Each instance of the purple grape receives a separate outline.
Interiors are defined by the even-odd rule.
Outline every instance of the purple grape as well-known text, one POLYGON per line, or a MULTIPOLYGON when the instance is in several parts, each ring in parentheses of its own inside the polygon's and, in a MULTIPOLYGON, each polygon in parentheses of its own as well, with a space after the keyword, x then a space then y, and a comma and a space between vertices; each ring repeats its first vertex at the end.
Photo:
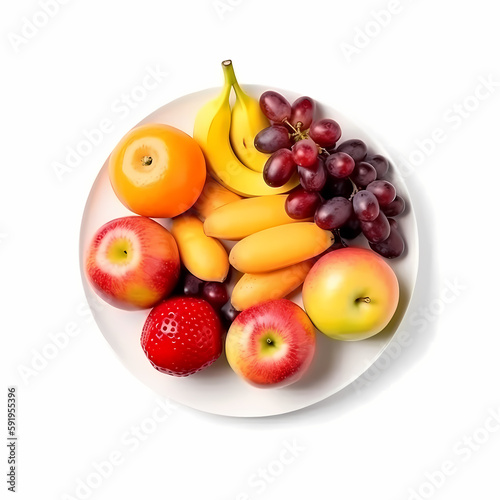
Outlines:
POLYGON ((360 223, 357 217, 353 214, 348 220, 340 229, 340 234, 341 238, 351 240, 357 237, 361 232, 361 228, 360 223))
POLYGON ((236 318, 240 312, 240 311, 236 310, 229 300, 228 302, 225 303, 221 309, 220 314, 221 312, 221 318, 227 329, 231 324, 236 318))
POLYGON ((199 279, 190 273, 188 271, 184 279, 183 288, 183 294, 187 296, 200 296, 202 289, 202 287, 205 282, 199 279))
POLYGON ((377 178, 382 179, 386 175, 389 168, 389 162, 386 158, 381 155, 372 155, 366 157, 364 161, 374 166, 377 172, 377 178))
POLYGON ((354 212, 359 220, 367 222, 375 220, 379 214, 380 210, 379 208, 379 204, 376 197, 372 192, 365 190, 361 190, 356 193, 352 200, 354 212))
POLYGON ((336 149, 337 152, 343 152, 349 154, 354 160, 357 163, 364 160, 367 154, 367 147, 365 143, 361 140, 357 139, 351 139, 353 140, 348 140, 340 144, 336 149))
POLYGON ((372 221, 360 221, 361 229, 364 235, 370 243, 379 243, 383 241, 389 237, 391 229, 388 221, 386 217, 383 212, 379 212, 379 215, 372 221))
POLYGON ((313 217, 322 200, 321 196, 316 192, 310 192, 300 188, 288 194, 285 204, 285 209, 289 217, 296 219, 304 219, 313 217))
POLYGON ((284 96, 274 91, 266 91, 261 96, 259 102, 262 111, 267 118, 273 122, 280 123, 290 118, 291 114, 291 105, 284 96))
POLYGON ((303 139, 298 141, 292 148, 293 158, 296 164, 302 167, 312 167, 316 162, 318 154, 318 148, 316 144, 313 140, 308 138, 309 139, 303 139))
POLYGON ((336 178, 345 178, 349 176, 353 171, 355 167, 355 163, 352 157, 345 153, 339 152, 341 153, 334 153, 328 156, 326 159, 325 165, 327 170, 330 175, 336 178))
POLYGON ((361 162, 356 164, 350 176, 353 182, 359 187, 365 188, 369 184, 375 180, 376 180, 377 174, 376 169, 370 164, 365 162, 361 162))
POLYGON ((352 202, 342 197, 335 197, 323 203, 317 210, 315 216, 315 223, 321 228, 327 230, 340 229, 349 219, 353 212, 352 202))
POLYGON ((382 208, 382 210, 386 216, 390 217, 394 217, 399 215, 404 212, 405 208, 405 202, 403 198, 398 195, 396 195, 395 199, 390 203, 382 208))
POLYGON ((296 128, 299 121, 301 124, 300 129, 305 130, 309 128, 313 119, 315 108, 315 104, 314 100, 309 97, 303 96, 294 101, 291 107, 291 112, 290 123, 296 128))
POLYGON ((309 132, 309 137, 315 141, 320 146, 324 148, 329 148, 334 146, 341 136, 341 129, 338 123, 331 119, 320 119, 322 120, 315 121, 311 124, 309 132))
POLYGON ((383 241, 379 243, 369 243, 370 247, 377 253, 384 257, 389 259, 399 257, 403 252, 405 248, 405 244, 403 239, 397 228, 397 223, 393 219, 389 218, 390 234, 388 238, 383 241))
POLYGON ((202 292, 202 297, 217 311, 221 309, 223 305, 227 302, 229 298, 226 286, 224 284, 217 282, 207 282, 203 285, 202 292))
POLYGON ((396 196, 396 190, 394 186, 389 182, 385 180, 376 180, 367 185, 366 189, 374 194, 378 201, 380 207, 386 206, 394 200, 396 196))
POLYGON ((273 153, 282 148, 290 148, 292 144, 287 127, 280 125, 273 125, 262 130, 255 136, 254 143, 256 149, 263 153, 273 153))
POLYGON ((280 187, 288 182, 297 169, 297 166, 293 160, 291 149, 281 148, 275 152, 269 157, 264 166, 263 175, 266 184, 272 187, 280 187))
POLYGON ((353 185, 349 179, 337 179, 330 177, 328 177, 325 186, 321 192, 322 196, 326 199, 330 199, 339 196, 349 198, 353 191, 353 185))
POLYGON ((324 165, 324 161, 318 156, 315 163, 312 167, 306 168, 302 167, 298 167, 298 171, 301 185, 306 191, 321 191, 325 185, 327 178, 327 174, 324 165))

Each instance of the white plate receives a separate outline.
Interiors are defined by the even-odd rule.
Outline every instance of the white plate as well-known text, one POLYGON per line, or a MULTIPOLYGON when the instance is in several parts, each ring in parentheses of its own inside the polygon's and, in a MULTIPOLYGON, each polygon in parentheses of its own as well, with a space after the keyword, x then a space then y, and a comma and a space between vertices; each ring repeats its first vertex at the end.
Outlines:
MULTIPOLYGON (((134 375, 158 394, 190 407, 218 415, 249 417, 277 415, 300 409, 323 400, 344 388, 367 370, 385 350, 393 337, 406 311, 415 285, 418 265, 418 233, 409 193, 393 162, 387 178, 396 185, 397 191, 406 201, 406 212, 397 219, 406 243, 405 254, 397 259, 388 261, 398 276, 401 294, 398 309, 392 321, 384 331, 374 337, 358 342, 335 341, 318 332, 316 355, 309 370, 300 381, 287 387, 276 389, 257 389, 242 381, 230 368, 223 354, 219 360, 207 369, 189 377, 177 378, 160 373, 152 367, 143 352, 140 343, 142 326, 150 310, 129 312, 114 308, 98 298, 88 284, 83 271, 84 252, 97 229, 109 220, 131 214, 114 195, 108 178, 106 161, 96 179, 88 198, 82 221, 80 241, 80 262, 85 293, 92 306, 94 317, 102 333, 123 363, 134 375)), ((165 105, 144 119, 141 123, 160 122, 175 126, 191 135, 196 113, 205 102, 217 95, 220 89, 208 89, 185 96, 165 105)), ((337 119, 343 131, 342 140, 360 138, 366 142, 370 151, 391 158, 386 149, 347 118, 328 106, 319 104, 317 114, 337 119)), ((250 85, 244 88, 257 97, 269 87, 250 85)), ((292 101, 300 96, 296 93, 276 89, 292 101)), ((353 245, 368 246, 360 237, 353 245)), ((158 221, 168 227, 168 219, 158 221)), ((300 295, 293 297, 300 304, 300 295)))

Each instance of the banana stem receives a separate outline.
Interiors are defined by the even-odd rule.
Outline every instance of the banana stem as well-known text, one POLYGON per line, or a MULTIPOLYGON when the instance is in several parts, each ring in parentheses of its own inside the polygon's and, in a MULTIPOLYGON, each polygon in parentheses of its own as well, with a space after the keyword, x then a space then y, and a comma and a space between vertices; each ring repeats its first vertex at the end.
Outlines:
POLYGON ((231 60, 226 60, 222 62, 223 73, 224 71, 225 84, 231 86, 238 85, 231 60))

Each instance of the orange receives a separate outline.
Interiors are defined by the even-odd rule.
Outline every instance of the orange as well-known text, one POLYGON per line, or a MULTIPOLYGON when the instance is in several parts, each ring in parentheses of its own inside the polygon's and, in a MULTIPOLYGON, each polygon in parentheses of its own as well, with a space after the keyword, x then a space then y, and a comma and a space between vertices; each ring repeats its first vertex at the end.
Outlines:
POLYGON ((186 211, 195 203, 202 191, 206 177, 206 165, 202 151, 194 139, 179 129, 163 124, 146 124, 133 129, 123 137, 110 156, 108 169, 111 184, 116 195, 127 208, 136 214, 156 218, 168 218, 176 216, 186 211))

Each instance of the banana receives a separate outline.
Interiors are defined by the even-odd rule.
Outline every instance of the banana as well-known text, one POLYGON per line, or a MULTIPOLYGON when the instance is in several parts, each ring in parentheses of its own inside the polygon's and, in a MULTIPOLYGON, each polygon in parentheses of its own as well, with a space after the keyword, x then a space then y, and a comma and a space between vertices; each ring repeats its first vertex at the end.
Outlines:
POLYGON ((182 263, 193 275, 202 280, 223 282, 228 274, 229 268, 228 256, 226 251, 222 244, 216 239, 206 236, 203 230, 203 224, 196 216, 189 214, 184 214, 173 219, 171 233, 174 237, 177 243, 182 263))
POLYGON ((230 141, 233 149, 236 155, 243 164, 255 171, 262 172, 265 164, 270 155, 261 152, 256 149, 254 143, 255 136, 263 129, 269 127, 270 123, 263 113, 258 100, 250 96, 244 92, 237 81, 232 64, 228 68, 231 72, 234 80, 233 87, 236 95, 236 99, 232 108, 230 134, 230 141))
POLYGON ((244 273, 261 273, 283 268, 299 263, 318 255, 330 247, 334 240, 333 233, 319 228, 314 222, 299 222, 291 224, 287 224, 267 229, 248 236, 234 245, 229 255, 229 263, 238 270, 244 273))
POLYGON ((280 188, 272 188, 265 183, 262 173, 249 169, 239 160, 232 149, 229 137, 231 122, 231 110, 229 100, 230 94, 234 79, 231 73, 231 61, 223 61, 222 66, 224 71, 225 83, 219 96, 205 104, 198 112, 195 120, 193 136, 204 153, 208 169, 212 176, 230 190, 244 197, 258 196, 285 193, 298 185, 298 177, 294 176, 290 181, 280 188))
POLYGON ((213 211, 222 206, 235 201, 241 200, 240 196, 227 189, 212 178, 211 177, 207 177, 203 190, 200 196, 193 207, 198 213, 202 219, 206 219, 213 211))
POLYGON ((227 204, 218 208, 209 214, 204 223, 205 235, 228 240, 240 240, 250 235, 265 229, 285 224, 293 223, 298 221, 288 216, 285 209, 285 203, 288 195, 285 194, 281 195, 274 195, 241 199, 227 204))
POLYGON ((283 298, 292 292, 302 284, 314 263, 314 259, 310 259, 288 267, 272 271, 261 273, 250 273, 244 274, 236 284, 232 292, 231 298, 231 302, 234 308, 241 311, 266 300, 283 298))

